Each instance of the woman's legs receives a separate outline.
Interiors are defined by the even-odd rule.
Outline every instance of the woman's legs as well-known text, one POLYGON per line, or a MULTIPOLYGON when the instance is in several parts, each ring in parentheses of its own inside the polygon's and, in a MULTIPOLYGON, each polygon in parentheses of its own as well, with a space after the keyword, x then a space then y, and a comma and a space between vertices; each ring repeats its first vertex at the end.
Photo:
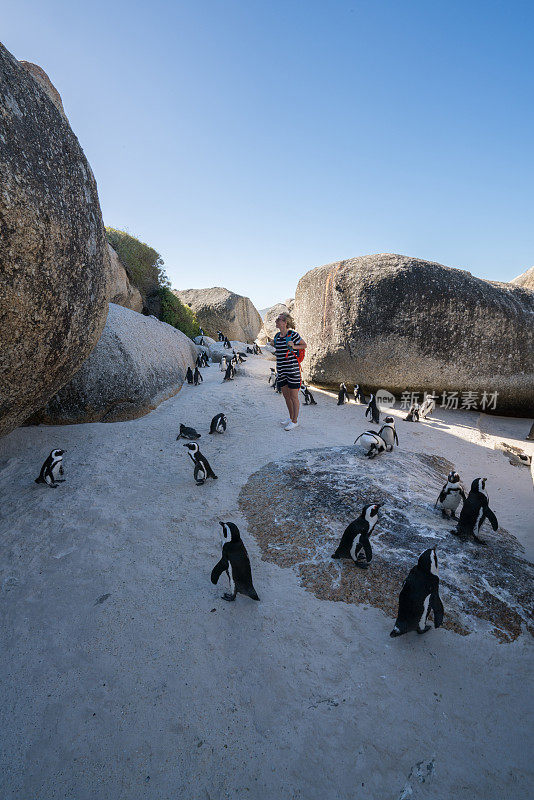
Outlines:
POLYGON ((291 394, 292 391, 287 384, 281 387, 281 390, 286 403, 290 419, 293 419, 293 404, 291 394))
POLYGON ((295 389, 289 388, 290 399, 291 407, 288 402, 288 408, 290 412, 291 419, 293 423, 297 423, 298 419, 299 411, 299 388, 295 389))

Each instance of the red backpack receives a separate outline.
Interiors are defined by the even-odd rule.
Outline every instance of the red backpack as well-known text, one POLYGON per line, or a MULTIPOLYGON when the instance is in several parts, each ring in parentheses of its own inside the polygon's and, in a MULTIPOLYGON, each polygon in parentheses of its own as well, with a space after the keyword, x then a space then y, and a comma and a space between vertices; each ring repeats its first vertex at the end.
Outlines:
MULTIPOLYGON (((293 351, 296 358, 300 366, 304 358, 305 354, 305 348, 300 349, 296 350, 293 351)), ((286 354, 286 359, 289 355, 290 351, 288 347, 288 351, 286 354)), ((287 334, 286 336, 286 343, 287 345, 288 341, 289 336, 287 334)))

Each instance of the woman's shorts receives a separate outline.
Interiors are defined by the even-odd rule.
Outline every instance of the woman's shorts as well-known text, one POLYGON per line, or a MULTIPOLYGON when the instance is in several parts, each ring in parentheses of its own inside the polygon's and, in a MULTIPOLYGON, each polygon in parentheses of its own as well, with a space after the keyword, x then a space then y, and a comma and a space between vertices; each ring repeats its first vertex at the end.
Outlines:
POLYGON ((286 385, 291 389, 299 389, 301 384, 300 377, 294 376, 290 377, 278 378, 277 383, 278 387, 282 387, 286 385))

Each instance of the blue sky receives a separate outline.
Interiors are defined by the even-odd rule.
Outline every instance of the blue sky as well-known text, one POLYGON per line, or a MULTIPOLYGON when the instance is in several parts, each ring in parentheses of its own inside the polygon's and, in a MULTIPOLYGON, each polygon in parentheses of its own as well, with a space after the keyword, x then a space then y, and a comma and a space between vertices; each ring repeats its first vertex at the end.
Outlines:
POLYGON ((533 2, 381 0, 324 2, 285 0, 238 0, 75 2, 20 0, 2 9, 2 42, 16 57, 42 65, 61 94, 66 112, 96 175, 105 224, 129 231, 161 252, 174 288, 221 285, 248 296, 261 308, 293 295, 299 278, 313 266, 369 253, 398 252, 466 269, 479 277, 507 281, 534 264, 534 93, 533 2))

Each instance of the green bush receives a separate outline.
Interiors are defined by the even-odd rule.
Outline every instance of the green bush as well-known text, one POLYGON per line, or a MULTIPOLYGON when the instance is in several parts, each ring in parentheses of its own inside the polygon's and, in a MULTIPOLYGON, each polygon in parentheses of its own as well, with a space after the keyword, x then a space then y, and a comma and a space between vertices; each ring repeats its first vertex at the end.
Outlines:
POLYGON ((168 287, 161 287, 158 292, 161 304, 161 320, 169 324, 178 329, 188 336, 192 338, 199 335, 200 331, 199 324, 193 311, 187 306, 182 303, 178 297, 176 297, 168 287))
POLYGON ((160 254, 151 247, 126 232, 106 227, 106 233, 108 241, 117 253, 120 260, 126 268, 130 280, 140 291, 144 299, 156 293, 160 288, 170 286, 163 266, 164 262, 160 254))

